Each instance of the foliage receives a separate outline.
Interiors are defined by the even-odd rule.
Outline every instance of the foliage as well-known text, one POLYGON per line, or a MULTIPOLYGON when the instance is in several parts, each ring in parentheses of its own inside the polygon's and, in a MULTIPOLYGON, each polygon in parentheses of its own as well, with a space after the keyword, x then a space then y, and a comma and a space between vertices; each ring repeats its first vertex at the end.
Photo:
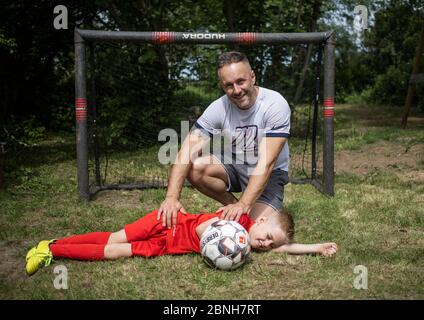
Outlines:
MULTIPOLYGON (((405 82, 410 72, 423 14, 420 1, 362 1, 373 15, 370 27, 364 34, 362 43, 352 29, 355 3, 347 0, 304 0, 300 1, 252 0, 243 3, 239 0, 202 1, 194 5, 188 0, 167 1, 163 0, 133 2, 116 0, 90 1, 75 0, 61 3, 68 7, 68 30, 54 30, 52 24, 54 3, 46 0, 34 2, 19 0, 10 3, 2 3, 0 10, 0 117, 5 120, 10 114, 21 120, 32 116, 49 131, 72 131, 74 127, 74 56, 73 27, 99 30, 229 32, 303 32, 333 30, 337 33, 336 56, 336 101, 342 102, 356 94, 377 103, 401 104, 406 93, 405 82)), ((218 92, 215 65, 217 55, 224 50, 241 50, 247 54, 256 73, 258 84, 280 91, 291 104, 300 83, 304 80, 303 90, 300 103, 309 103, 314 95, 316 48, 304 45, 290 46, 244 46, 240 45, 206 46, 133 46, 114 43, 97 46, 96 59, 97 102, 104 127, 109 127, 116 139, 126 132, 136 133, 133 138, 123 137, 119 143, 134 143, 146 137, 137 133, 137 126, 152 133, 172 120, 178 107, 173 99, 186 100, 181 95, 182 85, 176 80, 180 78, 201 80, 204 90, 218 92)), ((182 108, 179 117, 190 110, 182 108)), ((183 101, 193 105, 197 101, 183 101)), ((418 88, 419 96, 424 89, 418 88)), ((423 105, 423 99, 417 101, 423 105)))
POLYGON ((10 117, 7 122, 7 124, 3 124, 1 128, 0 137, 0 141, 6 143, 6 148, 9 149, 21 147, 26 147, 35 145, 43 139, 45 135, 45 127, 41 125, 39 121, 34 118, 36 117, 30 117, 24 120, 18 121, 13 117, 10 117))
POLYGON ((409 69, 406 64, 398 67, 392 65, 387 68, 385 73, 378 75, 375 79, 375 83, 371 86, 370 98, 372 102, 382 104, 395 105, 399 106, 404 103, 407 90, 407 85, 409 77, 408 73, 409 69))
POLYGON ((344 99, 348 104, 365 105, 368 104, 371 100, 370 95, 371 97, 371 88, 367 89, 366 89, 359 92, 353 92, 346 96, 344 99))
POLYGON ((362 55, 362 60, 368 71, 368 76, 372 79, 371 90, 371 98, 373 102, 381 104, 386 103, 394 105, 402 105, 405 100, 407 89, 407 84, 412 68, 413 61, 418 43, 424 14, 422 4, 418 1, 390 1, 387 6, 378 11, 375 15, 375 22, 370 31, 366 33, 364 43, 366 50, 362 55))
POLYGON ((2 48, 2 50, 6 50, 9 54, 13 54, 14 50, 16 50, 16 43, 15 39, 11 38, 6 38, 5 34, 4 36, 4 31, 0 29, 0 48, 2 48))

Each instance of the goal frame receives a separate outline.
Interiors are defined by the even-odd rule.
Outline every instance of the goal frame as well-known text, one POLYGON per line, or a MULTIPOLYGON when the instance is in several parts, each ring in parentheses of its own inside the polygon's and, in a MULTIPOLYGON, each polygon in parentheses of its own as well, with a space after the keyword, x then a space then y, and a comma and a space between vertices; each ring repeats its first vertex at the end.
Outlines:
MULTIPOLYGON (((90 190, 89 181, 88 132, 88 114, 89 108, 95 112, 95 98, 87 104, 87 86, 86 47, 93 48, 93 43, 106 41, 148 43, 157 45, 170 44, 234 44, 247 45, 270 44, 320 44, 324 47, 323 96, 323 103, 322 107, 323 117, 323 169, 322 182, 316 178, 316 168, 313 167, 310 179, 305 179, 290 182, 295 183, 309 183, 328 196, 334 196, 334 114, 335 74, 335 32, 331 30, 323 32, 291 33, 254 33, 250 32, 232 33, 179 32, 146 32, 124 31, 104 31, 80 29, 76 28, 74 32, 75 58, 75 104, 77 159, 77 172, 78 194, 80 199, 89 200, 93 194, 102 189, 102 186, 97 186, 95 190, 90 190)), ((130 186, 126 185, 119 189, 135 189, 138 186, 130 186)), ((315 160, 315 153, 311 156, 315 160)), ((95 63, 90 59, 90 64, 95 63)))

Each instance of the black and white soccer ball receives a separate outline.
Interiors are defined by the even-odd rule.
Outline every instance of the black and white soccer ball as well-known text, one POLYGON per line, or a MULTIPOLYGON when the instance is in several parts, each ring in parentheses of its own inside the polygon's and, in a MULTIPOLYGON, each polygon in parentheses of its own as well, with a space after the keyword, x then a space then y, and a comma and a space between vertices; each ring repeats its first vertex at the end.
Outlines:
POLYGON ((204 260, 209 266, 223 270, 233 270, 244 264, 249 257, 251 250, 249 234, 243 226, 234 221, 218 220, 207 227, 200 240, 200 252, 204 260))

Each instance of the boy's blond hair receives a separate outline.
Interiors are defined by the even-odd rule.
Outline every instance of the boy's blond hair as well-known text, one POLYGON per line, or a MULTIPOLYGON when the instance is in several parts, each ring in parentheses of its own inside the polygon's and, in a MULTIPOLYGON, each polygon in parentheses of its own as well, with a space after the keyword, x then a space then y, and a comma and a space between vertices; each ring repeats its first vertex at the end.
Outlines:
POLYGON ((292 215, 287 211, 288 210, 284 208, 279 211, 279 213, 272 216, 273 218, 273 222, 275 222, 278 227, 284 232, 287 239, 287 243, 291 243, 293 241, 295 232, 294 223, 292 215))

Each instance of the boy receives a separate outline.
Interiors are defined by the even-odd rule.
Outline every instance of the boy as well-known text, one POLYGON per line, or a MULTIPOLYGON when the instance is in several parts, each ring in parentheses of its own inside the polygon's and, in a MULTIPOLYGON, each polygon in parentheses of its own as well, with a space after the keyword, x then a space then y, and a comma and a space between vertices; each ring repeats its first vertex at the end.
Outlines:
MULTIPOLYGON (((157 220, 157 209, 147 214, 138 220, 117 232, 96 232, 68 237, 56 240, 43 240, 36 246, 29 250, 26 256, 26 272, 30 276, 36 272, 43 265, 48 266, 54 258, 64 258, 82 260, 97 260, 116 259, 121 257, 142 256, 147 257, 160 256, 166 254, 181 254, 195 252, 200 253, 200 239, 203 233, 210 224, 218 220, 221 212, 197 214, 193 214, 178 212, 177 219, 177 225, 171 229, 163 226, 161 221, 157 220)), ((309 245, 291 244, 294 232, 292 219, 288 213, 284 212, 269 217, 260 215, 255 222, 245 213, 238 222, 249 232, 252 249, 259 251, 268 251, 273 249, 278 252, 284 252, 296 254, 313 253, 319 253, 326 256, 334 254, 337 250, 336 243, 328 243, 309 245)))

